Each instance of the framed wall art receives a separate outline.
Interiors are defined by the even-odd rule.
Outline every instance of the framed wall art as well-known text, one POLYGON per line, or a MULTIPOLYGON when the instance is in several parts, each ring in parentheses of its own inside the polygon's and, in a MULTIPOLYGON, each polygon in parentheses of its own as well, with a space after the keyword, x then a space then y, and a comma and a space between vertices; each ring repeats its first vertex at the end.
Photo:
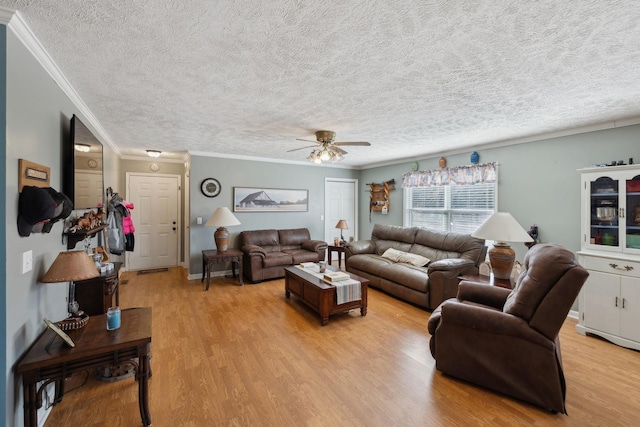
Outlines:
POLYGON ((308 211, 308 190, 296 189, 280 189, 241 187, 234 187, 234 212, 303 212, 308 211))

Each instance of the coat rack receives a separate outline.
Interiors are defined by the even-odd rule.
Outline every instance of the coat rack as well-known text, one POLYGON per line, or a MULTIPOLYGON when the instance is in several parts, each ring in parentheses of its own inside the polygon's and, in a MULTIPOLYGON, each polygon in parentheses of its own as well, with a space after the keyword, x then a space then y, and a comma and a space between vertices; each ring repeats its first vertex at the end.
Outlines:
POLYGON ((370 188, 370 212, 369 219, 371 223, 371 216, 372 212, 380 212, 383 214, 387 214, 390 208, 389 193, 390 191, 395 189, 395 178, 381 183, 371 183, 367 184, 370 188))

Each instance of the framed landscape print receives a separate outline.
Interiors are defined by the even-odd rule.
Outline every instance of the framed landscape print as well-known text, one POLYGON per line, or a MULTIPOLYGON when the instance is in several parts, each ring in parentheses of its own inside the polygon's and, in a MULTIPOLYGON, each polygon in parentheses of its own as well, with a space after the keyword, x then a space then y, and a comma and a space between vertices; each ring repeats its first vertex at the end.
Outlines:
POLYGON ((262 188, 240 187, 234 187, 234 212, 303 212, 308 211, 308 190, 294 189, 278 189, 262 188))

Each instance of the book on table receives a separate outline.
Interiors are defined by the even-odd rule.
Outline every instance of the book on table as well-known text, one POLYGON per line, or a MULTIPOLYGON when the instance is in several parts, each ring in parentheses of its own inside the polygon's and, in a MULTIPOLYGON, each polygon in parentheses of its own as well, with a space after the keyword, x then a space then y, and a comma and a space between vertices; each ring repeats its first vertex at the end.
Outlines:
POLYGON ((317 268, 318 266, 318 264, 313 262, 302 262, 301 264, 300 262, 300 267, 305 268, 317 268))
POLYGON ((341 272, 329 272, 325 273, 323 278, 327 281, 332 282, 342 281, 350 279, 350 277, 347 273, 341 272))

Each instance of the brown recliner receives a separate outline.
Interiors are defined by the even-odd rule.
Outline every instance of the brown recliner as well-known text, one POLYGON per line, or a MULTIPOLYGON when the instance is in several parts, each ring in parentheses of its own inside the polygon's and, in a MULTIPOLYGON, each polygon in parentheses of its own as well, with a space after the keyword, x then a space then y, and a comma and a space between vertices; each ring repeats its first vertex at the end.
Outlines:
POLYGON ((457 296, 442 303, 432 314, 428 322, 428 330, 431 335, 430 350, 436 361, 436 368, 444 373, 539 406, 551 412, 566 413, 565 402, 566 386, 563 371, 558 333, 569 311, 588 275, 587 271, 578 264, 573 253, 556 244, 540 244, 533 247, 525 256, 523 270, 513 290, 469 282, 461 282, 457 296))

